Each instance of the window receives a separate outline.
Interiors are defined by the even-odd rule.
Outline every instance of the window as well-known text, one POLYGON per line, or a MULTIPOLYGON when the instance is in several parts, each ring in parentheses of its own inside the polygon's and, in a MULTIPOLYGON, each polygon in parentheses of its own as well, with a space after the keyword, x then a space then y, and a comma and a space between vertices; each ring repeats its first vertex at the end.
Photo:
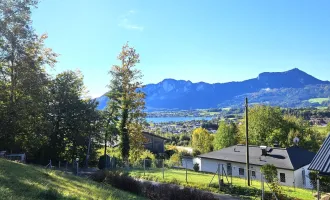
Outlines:
POLYGON ((285 173, 280 173, 280 182, 285 183, 286 182, 285 173))
POLYGON ((252 177, 256 177, 256 172, 254 171, 252 171, 252 177))
POLYGON ((227 175, 232 175, 232 168, 231 163, 227 163, 227 175))
POLYGON ((239 168, 239 174, 240 176, 244 176, 244 169, 243 168, 239 168))

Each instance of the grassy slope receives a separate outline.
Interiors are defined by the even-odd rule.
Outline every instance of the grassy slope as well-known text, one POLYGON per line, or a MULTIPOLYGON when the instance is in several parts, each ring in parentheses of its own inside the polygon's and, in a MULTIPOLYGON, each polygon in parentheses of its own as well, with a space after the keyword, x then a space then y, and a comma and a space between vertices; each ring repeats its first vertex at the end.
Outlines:
POLYGON ((58 171, 48 170, 38 167, 16 163, 2 159, 0 159, 0 200, 32 200, 45 199, 49 200, 56 199, 106 199, 110 200, 131 199, 143 199, 142 197, 138 197, 132 194, 115 189, 107 185, 98 184, 87 179, 63 173, 58 171))
MULTIPOLYGON (((165 180, 163 180, 161 170, 155 169, 157 170, 146 170, 146 178, 152 176, 153 179, 157 178, 157 181, 162 182, 169 182, 175 179, 179 181, 181 185, 186 185, 186 179, 185 170, 181 170, 167 169, 165 171, 165 180)), ((208 187, 208 185, 212 179, 214 174, 201 173, 197 173, 192 171, 188 171, 188 183, 192 186, 199 186, 199 188, 206 189, 213 192, 218 192, 217 188, 208 187)), ((304 200, 308 200, 313 199, 313 192, 310 190, 301 189, 297 188, 295 189, 291 187, 283 187, 282 188, 285 193, 290 196, 299 199, 304 200)), ((232 178, 233 185, 244 187, 247 187, 245 179, 236 178, 232 178)), ((130 172, 130 176, 139 176, 137 177, 143 176, 143 170, 135 170, 130 172)), ((260 189, 261 185, 259 181, 253 179, 252 184, 252 188, 260 189)), ((212 183, 217 183, 216 176, 212 183)), ((270 190, 266 186, 265 190, 270 190)))

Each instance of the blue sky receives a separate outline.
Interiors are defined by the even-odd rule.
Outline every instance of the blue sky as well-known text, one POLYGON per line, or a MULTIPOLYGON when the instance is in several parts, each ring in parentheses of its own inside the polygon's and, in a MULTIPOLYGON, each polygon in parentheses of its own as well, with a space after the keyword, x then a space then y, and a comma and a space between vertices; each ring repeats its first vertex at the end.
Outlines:
POLYGON ((189 80, 196 82, 202 81, 213 83, 218 82, 239 81, 256 77, 259 73, 267 71, 284 71, 294 68, 298 68, 323 80, 330 80, 330 1, 288 1, 280 0, 274 1, 212 0, 126 0, 43 0, 37 9, 33 11, 33 26, 39 34, 47 32, 49 36, 46 45, 61 55, 56 68, 50 73, 55 74, 70 69, 80 69, 84 75, 85 84, 94 98, 108 91, 106 87, 110 79, 107 72, 113 64, 118 64, 116 58, 123 44, 127 41, 136 48, 141 58, 141 62, 138 66, 144 74, 143 80, 145 84, 159 82, 166 78, 189 80))

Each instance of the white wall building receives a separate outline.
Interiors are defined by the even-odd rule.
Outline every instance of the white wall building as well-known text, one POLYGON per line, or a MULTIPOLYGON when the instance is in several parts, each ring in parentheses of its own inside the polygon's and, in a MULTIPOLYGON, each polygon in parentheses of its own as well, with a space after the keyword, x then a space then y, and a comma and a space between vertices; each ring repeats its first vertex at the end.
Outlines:
MULTIPOLYGON (((278 179, 281 185, 312 189, 312 185, 310 183, 308 166, 316 154, 296 146, 288 148, 268 148, 263 151, 259 146, 249 146, 250 158, 250 174, 252 180, 261 180, 261 174, 260 170, 263 165, 272 164, 277 167, 278 175, 278 179)), ((195 162, 199 163, 201 171, 216 173, 219 168, 221 172, 230 175, 243 178, 247 177, 246 164, 246 146, 242 145, 236 145, 216 151, 208 153, 198 156, 200 160, 195 162)))

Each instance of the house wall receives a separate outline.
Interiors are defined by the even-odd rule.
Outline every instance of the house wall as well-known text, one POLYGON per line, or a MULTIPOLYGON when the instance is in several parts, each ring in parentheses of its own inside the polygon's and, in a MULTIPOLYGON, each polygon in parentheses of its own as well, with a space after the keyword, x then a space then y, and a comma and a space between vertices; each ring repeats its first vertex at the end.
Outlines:
POLYGON ((182 161, 182 167, 185 168, 187 167, 187 169, 193 170, 194 164, 197 163, 198 163, 200 167, 200 158, 183 158, 182 161))
POLYGON ((146 149, 147 149, 154 153, 164 153, 164 140, 158 137, 153 136, 151 135, 145 134, 144 136, 148 139, 148 143, 144 145, 146 149))
POLYGON ((313 188, 313 187, 310 180, 309 175, 310 171, 308 169, 309 165, 307 165, 295 171, 294 174, 296 187, 311 189, 313 188), (303 178, 303 170, 305 173, 305 183, 304 185, 303 178))
MULTIPOLYGON (((201 171, 206 172, 216 173, 218 169, 218 164, 220 164, 220 169, 222 172, 222 167, 226 174, 228 174, 227 165, 229 163, 231 164, 232 168, 232 176, 235 177, 246 178, 247 174, 246 169, 246 164, 216 160, 204 158, 200 158, 200 165, 201 171), (239 175, 239 168, 244 169, 244 175, 239 175)), ((285 175, 285 183, 280 182, 281 185, 290 186, 294 186, 294 182, 295 178, 293 170, 290 170, 278 169, 278 178, 280 181, 280 173, 284 173, 285 175)), ((261 179, 261 171, 260 173, 261 166, 251 165, 250 166, 250 171, 251 179, 260 181, 261 179), (254 171, 256 176, 252 176, 252 171, 254 171)))

